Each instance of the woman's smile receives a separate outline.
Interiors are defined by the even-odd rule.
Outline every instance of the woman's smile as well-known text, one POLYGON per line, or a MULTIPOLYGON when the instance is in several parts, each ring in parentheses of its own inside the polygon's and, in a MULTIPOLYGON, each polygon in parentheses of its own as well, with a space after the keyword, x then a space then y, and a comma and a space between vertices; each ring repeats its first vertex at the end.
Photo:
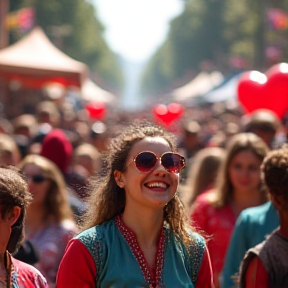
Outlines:
POLYGON ((171 186, 166 183, 161 181, 151 181, 145 184, 144 185, 148 188, 154 191, 163 192, 164 192, 171 186))

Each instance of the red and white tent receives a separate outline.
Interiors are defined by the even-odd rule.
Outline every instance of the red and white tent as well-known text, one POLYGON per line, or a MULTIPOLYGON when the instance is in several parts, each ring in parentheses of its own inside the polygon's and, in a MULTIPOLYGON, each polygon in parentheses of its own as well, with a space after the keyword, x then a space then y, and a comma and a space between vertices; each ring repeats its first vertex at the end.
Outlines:
POLYGON ((22 87, 40 88, 44 85, 50 82, 55 82, 67 86, 74 86, 81 87, 83 82, 87 77, 88 69, 86 65, 69 57, 52 44, 40 27, 36 27, 26 36, 14 44, 5 48, 0 50, 0 77, 9 81, 19 81, 22 87))

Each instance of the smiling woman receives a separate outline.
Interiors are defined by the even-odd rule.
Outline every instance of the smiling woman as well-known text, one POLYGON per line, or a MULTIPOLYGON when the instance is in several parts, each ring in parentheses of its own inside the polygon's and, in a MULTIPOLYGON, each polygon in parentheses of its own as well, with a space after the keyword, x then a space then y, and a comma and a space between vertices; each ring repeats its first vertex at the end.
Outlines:
POLYGON ((204 239, 190 225, 176 191, 178 187, 179 174, 185 163, 185 159, 180 155, 176 153, 175 138, 162 128, 148 123, 141 123, 137 125, 131 125, 117 137, 112 140, 106 160, 107 173, 95 183, 91 183, 91 195, 88 202, 89 206, 84 224, 83 231, 70 242, 59 268, 57 283, 57 288, 82 287, 96 287, 107 287, 188 287, 209 288, 213 286, 209 255, 204 239))

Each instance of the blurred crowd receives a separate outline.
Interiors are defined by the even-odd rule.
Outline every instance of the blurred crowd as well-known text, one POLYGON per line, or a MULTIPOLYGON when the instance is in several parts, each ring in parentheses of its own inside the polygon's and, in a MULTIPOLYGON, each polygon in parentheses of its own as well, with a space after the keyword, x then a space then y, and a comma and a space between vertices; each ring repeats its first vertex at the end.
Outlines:
MULTIPOLYGON (((49 100, 38 102, 34 114, 22 114, 13 119, 0 118, 0 165, 14 165, 20 168, 26 176, 29 190, 34 198, 28 207, 25 223, 25 240, 14 257, 33 265, 41 271, 51 287, 55 286, 58 267, 68 242, 79 230, 82 216, 86 209, 85 200, 89 194, 88 184, 90 180, 105 172, 105 156, 109 151, 110 140, 121 132, 123 128, 132 122, 145 119, 153 121, 152 114, 147 111, 135 113, 123 113, 116 111, 101 120, 91 119, 85 109, 74 110, 67 104, 49 100)), ((280 121, 271 111, 260 110, 245 116, 239 107, 217 103, 207 107, 187 108, 182 118, 173 123, 167 128, 175 134, 178 140, 179 151, 186 159, 186 167, 182 170, 181 179, 178 191, 188 215, 192 219, 195 226, 207 236, 216 287, 235 287, 234 277, 247 250, 265 239, 265 235, 274 230, 279 223, 275 212, 270 224, 257 236, 256 230, 249 236, 252 240, 246 247, 242 247, 239 239, 248 235, 232 235, 235 227, 241 223, 242 212, 249 207, 271 204, 260 174, 260 166, 268 151, 280 148, 286 141, 286 119, 280 121), (231 238, 238 242, 234 248, 229 248, 231 238), (259 237, 253 241, 253 236, 259 237)))

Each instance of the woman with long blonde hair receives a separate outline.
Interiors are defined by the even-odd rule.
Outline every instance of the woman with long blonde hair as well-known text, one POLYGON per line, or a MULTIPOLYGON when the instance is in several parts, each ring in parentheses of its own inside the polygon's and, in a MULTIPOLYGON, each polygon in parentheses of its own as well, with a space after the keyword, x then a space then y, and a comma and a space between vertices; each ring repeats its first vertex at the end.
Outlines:
POLYGON ((37 247, 39 251, 40 259, 35 265, 43 274, 51 287, 55 286, 57 270, 65 249, 68 242, 78 231, 73 219, 72 211, 69 205, 68 194, 63 176, 55 164, 46 158, 36 154, 32 154, 25 157, 18 165, 27 178, 29 192, 33 195, 33 200, 27 208, 27 215, 25 223, 25 238, 29 240, 33 245, 37 247))
POLYGON ((246 208, 261 205, 267 201, 267 194, 260 177, 260 167, 262 162, 268 151, 268 147, 263 140, 254 134, 250 133, 240 133, 233 136, 228 143, 225 157, 220 168, 216 183, 216 187, 209 192, 205 193, 205 197, 199 196, 193 204, 191 218, 196 226, 210 236, 211 240, 207 243, 210 252, 216 287, 220 287, 219 278, 224 262, 225 255, 236 220, 240 212, 246 208))

